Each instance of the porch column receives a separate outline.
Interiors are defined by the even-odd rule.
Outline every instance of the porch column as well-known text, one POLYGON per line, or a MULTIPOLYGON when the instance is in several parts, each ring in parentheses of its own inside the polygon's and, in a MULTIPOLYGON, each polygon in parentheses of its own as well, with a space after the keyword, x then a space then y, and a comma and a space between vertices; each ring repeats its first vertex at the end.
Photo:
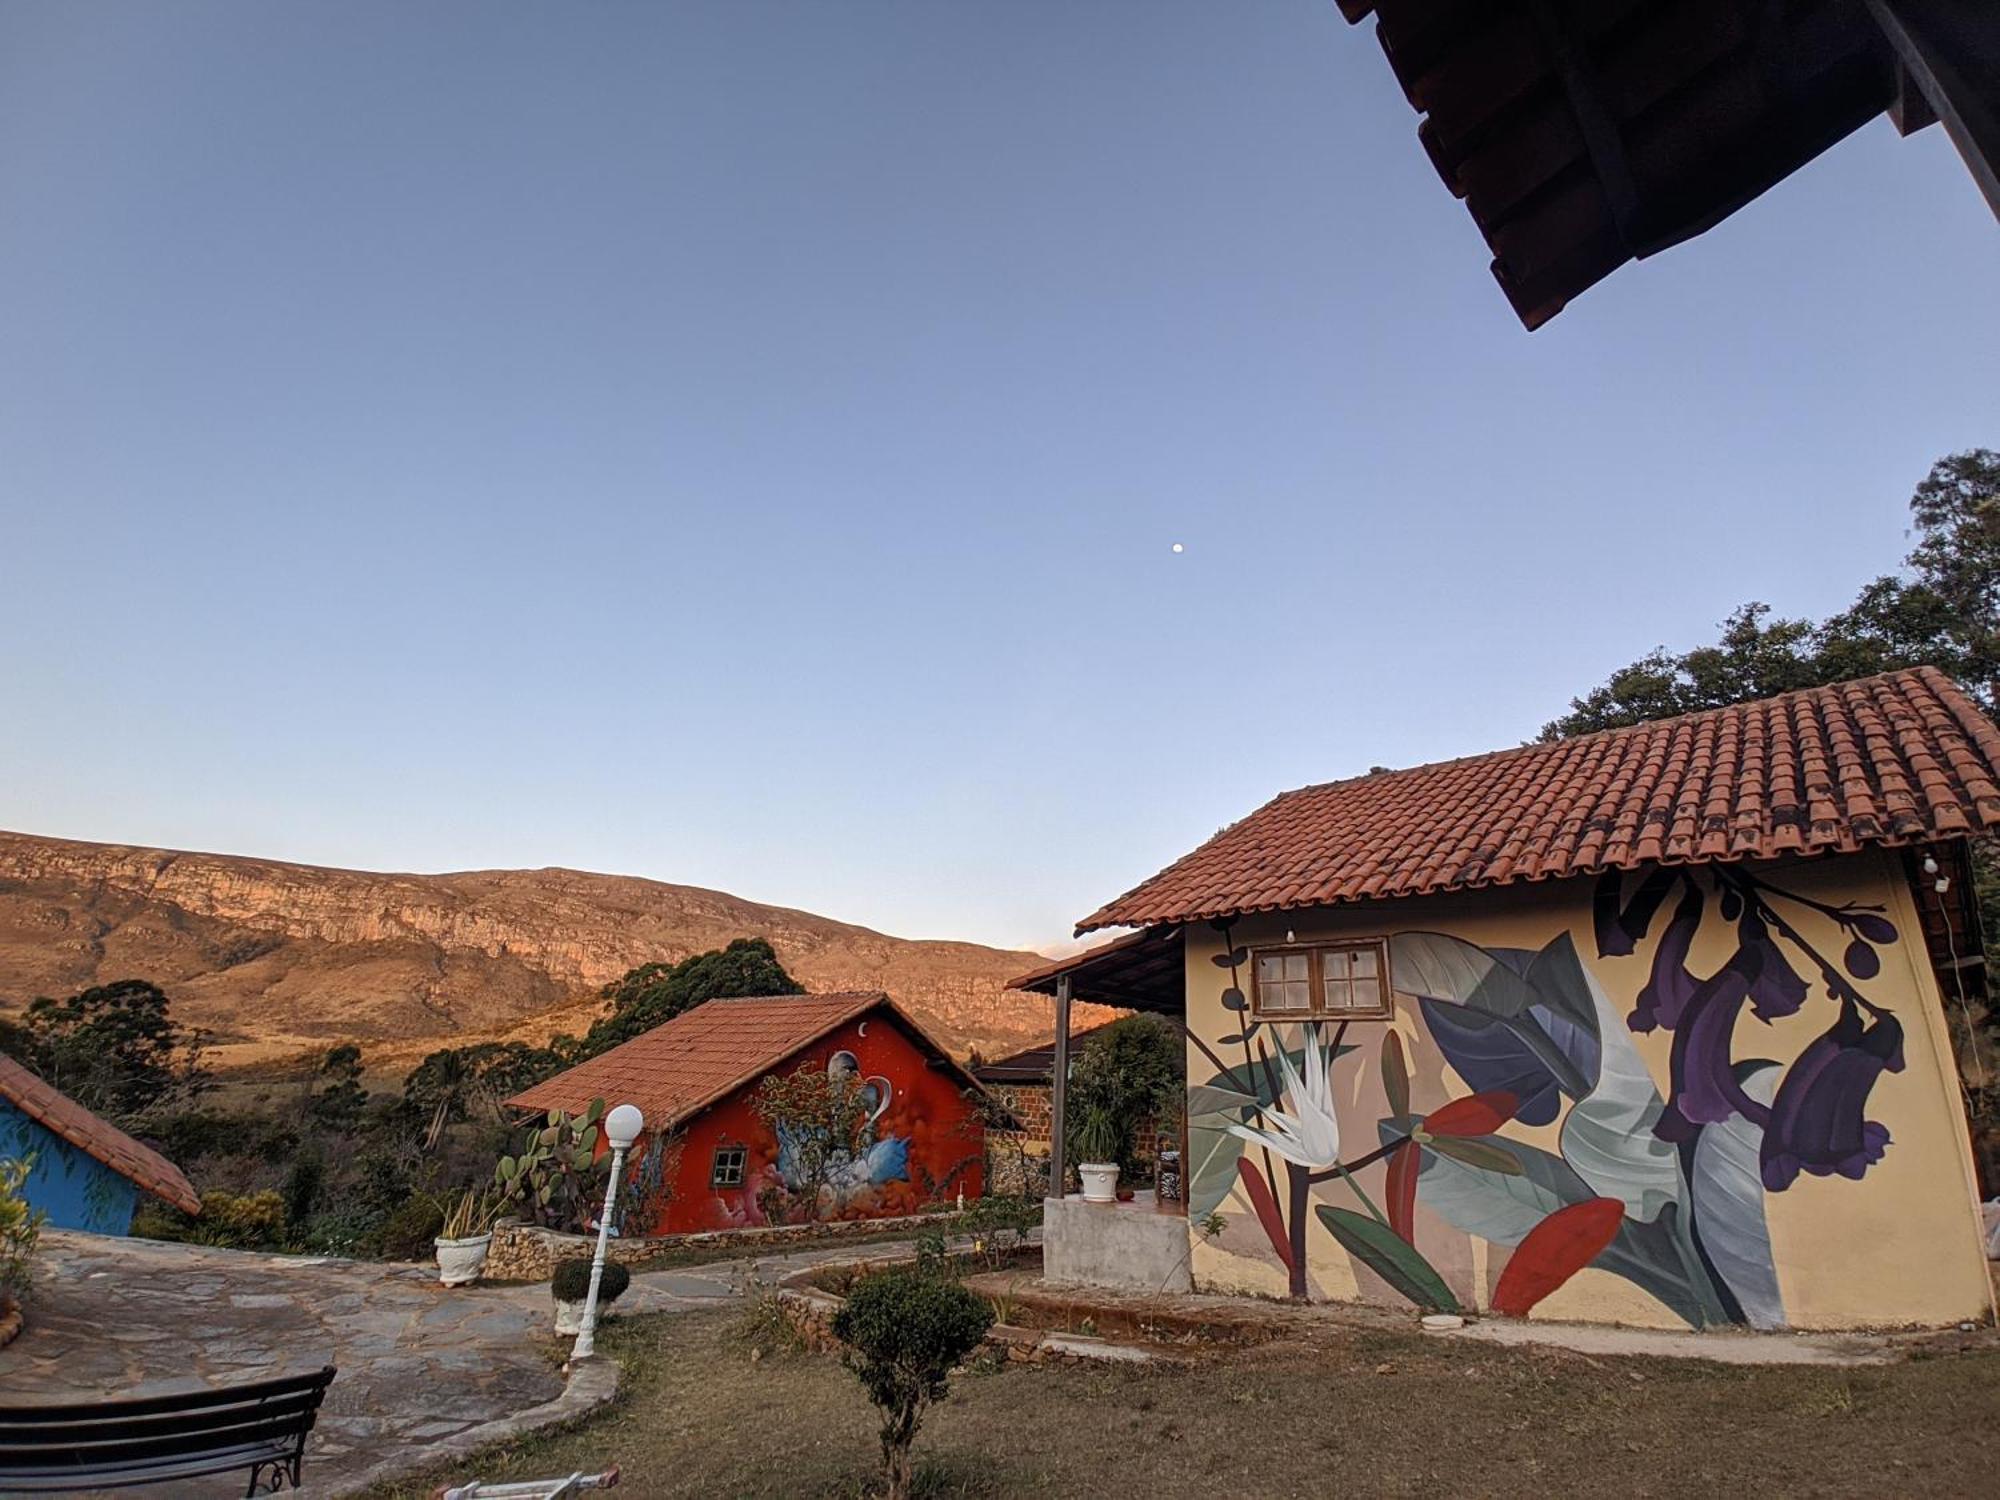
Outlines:
POLYGON ((1055 999, 1055 1033, 1052 1081, 1050 1182, 1048 1196, 1059 1199, 1063 1197, 1066 1174, 1066 1099, 1068 1074, 1071 1002, 1071 979, 1065 974, 1057 977, 1055 999))

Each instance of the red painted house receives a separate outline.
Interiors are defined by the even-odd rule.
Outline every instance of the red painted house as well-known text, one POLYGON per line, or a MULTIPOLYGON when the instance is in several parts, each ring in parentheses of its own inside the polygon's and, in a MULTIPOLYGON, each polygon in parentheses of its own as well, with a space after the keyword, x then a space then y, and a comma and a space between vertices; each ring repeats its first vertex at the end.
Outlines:
POLYGON ((822 1218, 858 1219, 911 1212, 931 1201, 983 1193, 983 1128, 971 1097, 979 1084, 884 992, 717 999, 513 1097, 507 1104, 525 1111, 584 1110, 593 1099, 636 1105, 645 1114, 647 1147, 636 1171, 670 1174, 670 1190, 643 1233, 664 1234, 765 1225, 769 1190, 784 1186, 789 1156, 752 1106, 762 1080, 808 1067, 850 1073, 859 1080, 870 1113, 856 1150, 837 1165, 819 1213, 822 1218))

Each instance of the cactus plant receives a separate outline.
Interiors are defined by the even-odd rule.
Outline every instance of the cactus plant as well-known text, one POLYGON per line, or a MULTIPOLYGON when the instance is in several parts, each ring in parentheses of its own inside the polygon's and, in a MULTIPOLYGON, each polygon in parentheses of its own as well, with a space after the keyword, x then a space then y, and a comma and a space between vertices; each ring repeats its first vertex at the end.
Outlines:
POLYGON ((529 1127, 518 1153, 499 1157, 494 1178, 498 1189, 526 1219, 559 1229, 580 1230, 586 1227, 597 1202, 597 1150, 606 1103, 595 1098, 580 1115, 551 1109, 542 1123, 529 1127))

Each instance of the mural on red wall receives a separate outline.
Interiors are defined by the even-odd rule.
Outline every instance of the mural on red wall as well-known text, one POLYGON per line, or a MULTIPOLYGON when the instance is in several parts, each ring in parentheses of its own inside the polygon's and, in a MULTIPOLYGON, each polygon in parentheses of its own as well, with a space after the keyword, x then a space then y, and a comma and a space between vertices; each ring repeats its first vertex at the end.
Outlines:
POLYGON ((795 1146, 761 1118, 755 1103, 760 1080, 745 1086, 686 1123, 671 1198, 657 1214, 652 1233, 764 1226, 785 1218, 857 1219, 915 1212, 930 1202, 983 1192, 983 1135, 977 1111, 965 1096, 966 1080, 954 1069, 939 1066, 897 1026, 879 1013, 841 1027, 773 1070, 784 1076, 808 1068, 856 1088, 863 1115, 851 1148, 835 1150, 825 1164, 816 1215, 799 1204, 804 1176, 795 1146))

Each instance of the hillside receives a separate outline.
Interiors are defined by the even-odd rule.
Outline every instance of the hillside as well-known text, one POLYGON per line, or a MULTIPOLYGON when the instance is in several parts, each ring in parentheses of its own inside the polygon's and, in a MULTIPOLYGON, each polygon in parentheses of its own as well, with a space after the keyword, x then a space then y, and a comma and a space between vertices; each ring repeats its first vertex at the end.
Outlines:
POLYGON ((768 937, 786 966, 809 990, 884 988, 961 1054, 975 1045, 989 1056, 1046 1039, 1051 1018, 1044 999, 1002 992, 1005 980, 1043 962, 1039 955, 947 941, 917 941, 704 889, 555 868, 421 875, 357 872, 238 857, 77 842, 0 831, 0 1014, 17 1010, 30 1000, 124 977, 150 978, 169 992, 179 1019, 211 1030, 218 1067, 264 1065, 340 1041, 360 1041, 373 1064, 419 1057, 426 1048, 506 1035, 539 1039, 556 1030, 580 1031, 597 1011, 596 989, 643 961, 677 960, 748 934, 768 937))

